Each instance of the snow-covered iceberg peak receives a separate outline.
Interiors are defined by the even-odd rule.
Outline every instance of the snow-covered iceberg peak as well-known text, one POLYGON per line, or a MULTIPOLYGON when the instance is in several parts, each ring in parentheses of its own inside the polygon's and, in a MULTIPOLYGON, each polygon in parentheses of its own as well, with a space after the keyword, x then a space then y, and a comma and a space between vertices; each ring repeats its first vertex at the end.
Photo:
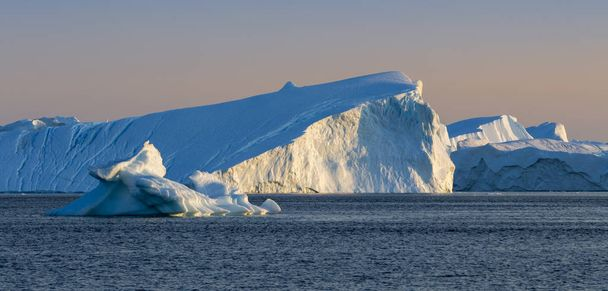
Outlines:
POLYGON ((448 131, 450 138, 450 142, 453 150, 461 148, 480 146, 490 143, 497 143, 520 140, 525 140, 534 138, 526 131, 524 126, 518 122, 517 118, 510 115, 500 115, 502 116, 481 117, 463 120, 448 125, 448 131))
POLYGON ((166 173, 166 169, 163 164, 162 158, 160 152, 153 145, 146 141, 143 146, 143 147, 135 156, 128 160, 109 165, 110 166, 94 168, 89 171, 91 175, 96 178, 107 181, 115 181, 120 178, 121 173, 133 175, 164 177, 166 173))
POLYGON ((554 122, 545 122, 539 125, 528 127, 526 130, 535 138, 545 138, 563 141, 567 142, 568 140, 566 129, 564 125, 560 123, 554 122))
POLYGON ((293 89, 298 88, 296 84, 291 81, 289 81, 284 84, 284 86, 279 90, 282 91, 289 90, 293 89))
POLYGON ((421 80, 417 80, 419 81, 416 81, 416 89, 415 89, 417 97, 418 96, 422 96, 423 94, 423 82, 421 80))
POLYGON ((160 215, 179 216, 244 215, 263 215, 271 213, 281 212, 280 207, 273 201, 269 199, 260 207, 250 203, 246 195, 227 193, 214 198, 174 181, 164 178, 166 170, 162 163, 162 158, 159 151, 151 144, 146 142, 141 150, 132 158, 109 166, 91 170, 91 174, 99 180, 99 185, 94 189, 65 207, 52 211, 50 215, 67 216, 156 216, 160 215))

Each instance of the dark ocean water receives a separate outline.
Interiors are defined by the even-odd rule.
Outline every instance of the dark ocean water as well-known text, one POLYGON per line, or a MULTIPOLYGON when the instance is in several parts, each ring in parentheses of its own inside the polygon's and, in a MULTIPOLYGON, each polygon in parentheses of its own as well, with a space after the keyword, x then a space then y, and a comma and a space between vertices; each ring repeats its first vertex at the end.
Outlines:
MULTIPOLYGON (((391 195, 271 196, 285 209, 283 214, 263 217, 161 218, 66 218, 45 216, 45 211, 69 203, 76 196, 56 195, 0 195, 0 290, 37 289, 69 290, 74 289, 159 289, 163 290, 266 289, 375 289, 504 289, 605 289, 608 285, 608 193, 559 195, 539 193, 535 194, 483 195, 459 194, 448 196, 413 195, 391 195)), ((250 196, 253 202, 260 203, 266 196, 250 196)))

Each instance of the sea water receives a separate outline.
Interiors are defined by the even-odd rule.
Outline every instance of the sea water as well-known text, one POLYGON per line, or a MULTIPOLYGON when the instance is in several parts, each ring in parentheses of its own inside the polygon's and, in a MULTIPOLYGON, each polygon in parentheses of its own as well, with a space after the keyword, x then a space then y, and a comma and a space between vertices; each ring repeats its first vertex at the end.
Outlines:
MULTIPOLYGON (((479 193, 457 195, 379 194, 355 195, 270 195, 284 209, 282 214, 259 217, 215 217, 190 219, 161 217, 49 217, 44 214, 49 210, 67 204, 78 196, 61 194, 29 195, 0 194, 0 290, 33 289, 143 289, 147 290, 272 289, 348 289, 517 289, 528 288, 557 289, 599 289, 608 287, 608 193, 531 194, 479 193)), ((249 198, 258 205, 269 196, 256 195, 249 198)))

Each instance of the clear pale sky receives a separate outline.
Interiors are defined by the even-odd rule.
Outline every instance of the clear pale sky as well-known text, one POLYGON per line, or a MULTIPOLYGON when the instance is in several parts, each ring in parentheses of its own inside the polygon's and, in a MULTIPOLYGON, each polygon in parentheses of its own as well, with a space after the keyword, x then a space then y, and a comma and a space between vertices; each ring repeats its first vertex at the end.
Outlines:
POLYGON ((548 120, 564 122, 572 138, 608 140, 608 1, 272 1, 60 1, 15 1, 0 1, 0 124, 18 119, 57 115, 74 115, 83 120, 105 120, 181 107, 200 105, 240 98, 279 89, 287 79, 305 85, 382 71, 397 70, 424 82, 425 98, 439 114, 444 123, 477 116, 512 114, 528 126, 548 120))

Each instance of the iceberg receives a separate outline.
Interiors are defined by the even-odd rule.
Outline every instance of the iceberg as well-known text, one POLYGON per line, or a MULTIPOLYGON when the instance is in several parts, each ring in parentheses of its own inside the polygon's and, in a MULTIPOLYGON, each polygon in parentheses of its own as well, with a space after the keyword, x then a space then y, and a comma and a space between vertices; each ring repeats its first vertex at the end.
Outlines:
POLYGON ((452 149, 451 157, 456 167, 454 175, 454 191, 608 191, 608 144, 594 142, 569 142, 563 124, 552 122, 545 122, 539 125, 526 128, 510 115, 474 118, 448 125, 452 149))
MULTIPOLYGON (((0 132, 0 162, 4 166, 0 176, 0 192, 86 192, 96 187, 96 179, 88 176, 85 166, 115 160, 126 160, 136 154, 143 143, 149 139, 165 156, 166 175, 162 177, 157 173, 138 180, 141 185, 157 186, 156 182, 168 179, 191 185, 190 176, 197 170, 226 185, 226 190, 214 189, 214 183, 204 184, 208 191, 252 193, 273 192, 451 192, 454 167, 449 155, 447 131, 435 112, 422 99, 422 84, 398 72, 386 72, 317 85, 299 86, 290 81, 278 91, 223 103, 154 113, 107 122, 78 122, 26 131, 8 129, 0 132)), ((113 176, 99 172, 96 178, 113 176)))
POLYGON ((141 150, 130 159, 103 167, 93 168, 89 174, 100 181, 97 187, 63 208, 51 211, 49 215, 60 216, 157 216, 161 215, 187 217, 194 217, 216 215, 264 215, 268 213, 277 213, 281 211, 277 203, 269 199, 260 206, 252 205, 245 194, 226 193, 218 194, 213 197, 171 180, 164 178, 166 171, 159 151, 151 144, 146 142, 141 150))
POLYGON ((545 138, 563 141, 568 142, 568 139, 565 127, 563 124, 555 122, 545 122, 537 126, 532 126, 525 129, 535 138, 545 138))
POLYGON ((533 138, 527 131, 525 127, 518 122, 517 118, 510 115, 503 115, 499 116, 482 117, 467 119, 453 123, 447 126, 450 138, 450 143, 453 150, 465 147, 481 146, 490 143, 498 143, 510 141, 524 140, 533 138))
POLYGON ((457 167, 454 176, 454 191, 460 191, 608 191, 608 144, 596 142, 568 142, 551 139, 533 139, 492 144, 461 149, 452 153, 452 158, 457 167))

